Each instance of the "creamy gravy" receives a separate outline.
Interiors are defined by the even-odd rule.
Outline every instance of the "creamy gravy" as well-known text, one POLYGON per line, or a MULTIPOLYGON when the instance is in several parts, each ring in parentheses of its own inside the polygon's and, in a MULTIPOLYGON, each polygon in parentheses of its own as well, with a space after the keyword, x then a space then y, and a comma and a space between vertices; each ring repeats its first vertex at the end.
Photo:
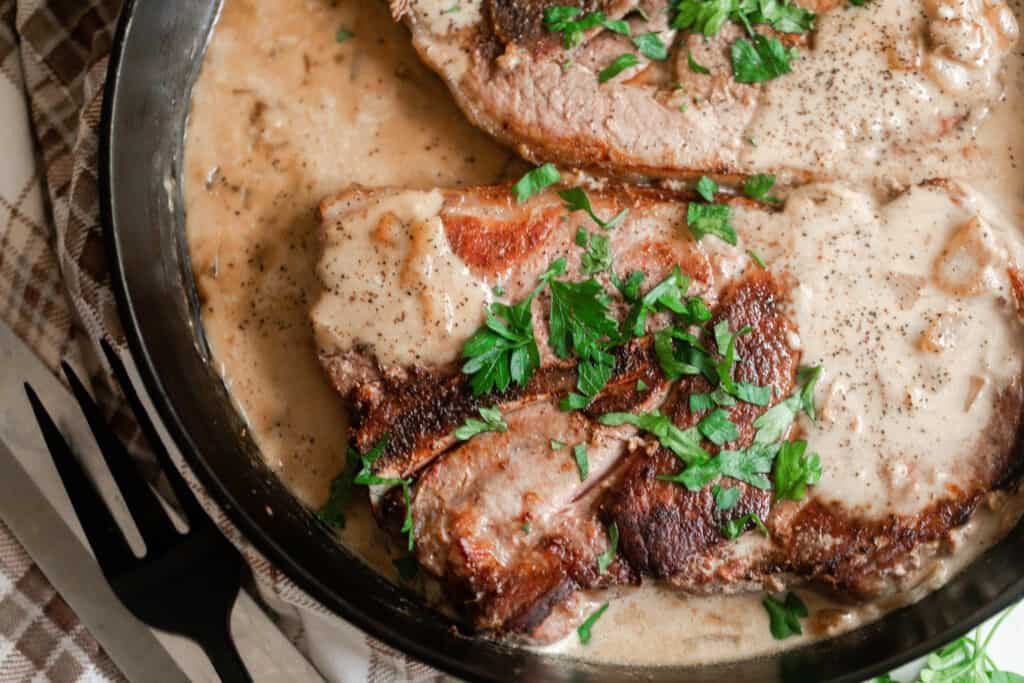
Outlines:
MULTIPOLYGON (((417 61, 404 30, 390 22, 384 3, 265 0, 227 0, 193 97, 186 156, 187 225, 206 332, 219 367, 267 462, 297 496, 312 507, 321 503, 343 460, 346 429, 344 405, 323 378, 308 317, 317 293, 317 203, 351 183, 419 188, 486 183, 521 173, 517 161, 466 122, 440 82, 417 61), (356 35, 340 45, 334 38, 339 25, 356 35)), ((884 443, 870 427, 882 417, 929 431, 969 447, 971 425, 991 414, 991 393, 1020 369, 1020 337, 1013 338, 998 296, 1006 287, 995 267, 981 277, 981 292, 955 299, 933 284, 918 286, 957 232, 965 230, 963 260, 949 263, 949 286, 958 287, 987 248, 997 264, 1014 258, 1012 245, 1024 217, 1024 174, 1017 167, 1023 137, 1017 133, 1024 113, 1024 59, 1014 52, 1004 75, 1009 97, 956 155, 935 161, 945 174, 964 178, 973 188, 962 206, 950 206, 941 194, 922 188, 891 204, 876 196, 877 187, 818 186, 795 191, 783 216, 756 235, 737 226, 775 267, 792 268, 803 288, 794 305, 806 359, 824 359, 828 375, 818 389, 825 417, 820 428, 802 425, 827 468, 815 495, 850 500, 870 512, 873 498, 858 482, 875 478, 908 493, 908 505, 934 494, 948 473, 943 460, 920 459, 929 442, 888 431, 884 443), (886 336, 884 382, 874 389, 856 384, 867 372, 855 332, 846 341, 832 334, 838 314, 852 315, 855 326, 869 323, 870 311, 823 303, 881 295, 893 324, 906 326, 905 333, 886 336), (834 234, 832 262, 818 252, 821 240, 801 240, 786 219, 807 231, 836 232, 839 214, 862 232, 834 234), (901 285, 871 290, 875 249, 885 249, 901 285), (883 460, 830 458, 854 445, 876 453, 900 451, 891 468, 883 460), (963 333, 955 322, 966 315, 986 322, 963 333), (932 473, 919 479, 909 466, 915 462, 932 473), (833 280, 831 269, 843 265, 841 276, 833 280)), ((572 636, 550 649, 575 656, 635 662, 696 662, 747 656, 776 649, 758 595, 691 599, 649 585, 614 601, 585 649, 572 636)), ((957 553, 928 567, 900 599, 914 600, 978 554, 1016 517, 1017 506, 996 497, 994 508, 954 534, 957 553)), ((366 507, 357 505, 341 538, 380 571, 393 576, 386 534, 378 531, 366 507)), ((808 596, 813 611, 809 638, 847 630, 896 606, 899 601, 851 609, 808 596)), ((430 352, 444 354, 444 343, 421 331, 389 349, 396 359, 412 356, 422 344, 438 344, 430 352)), ((420 266, 459 270, 440 244, 433 245, 420 266)), ((420 293, 446 311, 445 287, 420 293)), ((416 225, 427 244, 434 228, 428 219, 416 225)), ((489 294, 461 280, 482 302, 489 294)), ((462 323, 454 313, 448 322, 454 335, 462 323)))

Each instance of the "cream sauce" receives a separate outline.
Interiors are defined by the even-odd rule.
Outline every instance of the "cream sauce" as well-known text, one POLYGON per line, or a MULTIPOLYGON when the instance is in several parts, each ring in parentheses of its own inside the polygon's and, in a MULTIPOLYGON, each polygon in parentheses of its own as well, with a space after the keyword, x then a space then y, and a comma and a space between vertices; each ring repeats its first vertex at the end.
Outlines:
MULTIPOLYGON (((351 183, 415 188, 487 183, 509 175, 510 155, 464 121, 442 84, 417 61, 404 30, 390 22, 385 5, 374 0, 328 3, 317 0, 227 0, 193 97, 186 156, 187 227, 205 327, 216 361, 267 462, 297 496, 312 507, 321 503, 343 460, 346 434, 345 409, 318 365, 308 312, 319 291, 316 204, 351 183), (343 25, 356 37, 337 44, 334 35, 343 25)), ((937 193, 922 188, 889 205, 873 196, 874 187, 819 186, 795 191, 781 217, 762 223, 759 235, 739 228, 774 266, 789 268, 801 281, 801 294, 793 303, 807 360, 824 359, 827 372, 817 395, 824 404, 822 427, 803 425, 827 469, 815 496, 848 499, 871 511, 872 496, 859 482, 896 450, 903 465, 883 475, 917 502, 935 494, 945 475, 944 460, 921 459, 922 442, 889 429, 883 442, 871 427, 884 419, 914 430, 923 425, 969 448, 970 430, 990 414, 993 391, 1020 369, 1020 337, 1013 338, 999 296, 1006 288, 995 266, 982 276, 977 294, 947 296, 936 283, 934 265, 959 230, 965 248, 944 270, 959 287, 981 254, 991 253, 994 264, 1014 260, 1012 233, 1024 222, 1024 174, 1016 168, 1023 136, 1016 134, 1024 113, 1024 59, 1014 53, 1005 80, 1009 97, 955 156, 915 160, 915 173, 936 169, 969 181, 986 199, 971 194, 963 207, 952 207, 937 193), (870 310, 817 303, 879 296, 890 321, 906 332, 885 337, 882 395, 856 383, 866 371, 858 332, 837 333, 846 314, 861 329, 873 320, 870 310), (855 444, 876 454, 868 461, 829 457, 855 444), (986 380, 976 401, 966 405, 973 375, 986 380), (887 280, 875 252, 881 248, 899 284, 887 280), (927 279, 909 301, 905 282, 927 279), (924 464, 932 474, 917 479, 910 468, 924 464), (832 250, 821 250, 825 233, 833 239, 832 250)), ((573 656, 635 662, 698 662, 747 656, 776 649, 758 596, 685 598, 664 589, 647 585, 614 601, 585 649, 572 636, 551 649, 573 656)), ((413 278, 436 311, 446 310, 446 293, 469 290, 482 302, 490 295, 463 278, 429 218, 404 231, 428 245, 413 278), (435 263, 460 286, 436 287, 426 276, 435 263)), ((956 533, 958 553, 929 566, 903 600, 912 600, 978 555, 1019 511, 1014 504, 978 517, 956 533)), ((341 539, 384 574, 392 575, 387 535, 378 531, 365 505, 355 505, 341 539)), ((813 638, 849 629, 894 607, 896 603, 842 609, 810 595, 813 638)), ((422 345, 437 344, 428 353, 444 354, 445 342, 429 336, 421 310, 408 337, 381 348, 396 360, 412 358, 422 345)), ((373 316, 339 307, 330 333, 350 336, 345 343, 373 342, 373 316), (343 325, 346 315, 363 315, 367 326, 343 325)), ((381 258, 404 262, 411 244, 399 245, 395 255, 373 254, 362 244, 367 264, 381 258)), ((339 295, 357 297, 369 289, 358 282, 339 295)), ((466 332, 452 317, 449 345, 466 332)), ((863 136, 851 135, 842 142, 855 148, 863 136)))

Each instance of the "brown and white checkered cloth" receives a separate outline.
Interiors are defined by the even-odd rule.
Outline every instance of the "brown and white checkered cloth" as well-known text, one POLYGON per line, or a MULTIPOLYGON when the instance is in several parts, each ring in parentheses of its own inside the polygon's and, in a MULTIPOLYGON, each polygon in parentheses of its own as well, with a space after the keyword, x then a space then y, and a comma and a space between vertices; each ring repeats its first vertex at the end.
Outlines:
MULTIPOLYGON (((132 419, 100 359, 99 338, 123 339, 109 280, 99 219, 96 169, 102 92, 120 0, 0 0, 0 317, 54 370, 63 358, 89 375, 97 400, 131 451, 145 463, 148 455, 132 419)), ((0 521, 0 683, 51 681, 59 683, 124 680, 120 673, 0 521)), ((337 619, 275 569, 245 541, 211 500, 199 493, 205 508, 250 561, 262 600, 276 610, 283 629, 329 680, 383 682, 438 680, 437 672, 384 646, 337 619)))

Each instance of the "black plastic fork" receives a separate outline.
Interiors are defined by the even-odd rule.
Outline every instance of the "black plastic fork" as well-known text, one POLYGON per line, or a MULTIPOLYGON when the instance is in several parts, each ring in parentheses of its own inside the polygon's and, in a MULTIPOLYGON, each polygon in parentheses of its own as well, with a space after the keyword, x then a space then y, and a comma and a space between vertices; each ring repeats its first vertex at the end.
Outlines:
POLYGON ((30 385, 25 384, 25 390, 59 474, 99 564, 114 593, 131 613, 147 625, 189 638, 201 647, 224 682, 252 681, 230 635, 229 616, 240 589, 244 566, 243 558, 206 515, 175 466, 133 388, 123 363, 104 339, 103 350, 148 442, 174 491, 189 527, 185 534, 178 531, 138 469, 126 449, 101 416, 100 410, 70 366, 61 363, 66 377, 145 544, 145 555, 137 557, 93 484, 30 385))

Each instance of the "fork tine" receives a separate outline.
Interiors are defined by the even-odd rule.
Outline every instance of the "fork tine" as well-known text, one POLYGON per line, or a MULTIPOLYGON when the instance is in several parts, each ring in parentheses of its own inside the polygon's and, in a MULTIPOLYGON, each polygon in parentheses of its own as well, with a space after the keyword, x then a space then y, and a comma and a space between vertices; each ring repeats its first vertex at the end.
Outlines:
POLYGON ((166 549, 179 535, 154 493, 137 469, 126 449, 104 420, 98 407, 73 370, 65 361, 61 366, 107 464, 147 547, 147 555, 166 549))
POLYGON ((108 578, 119 574, 137 561, 123 534, 103 500, 81 465, 72 453, 67 443, 31 386, 26 382, 24 387, 41 432, 69 498, 101 568, 108 578))
POLYGON ((136 392, 128 375, 125 365, 105 338, 101 342, 101 346, 114 372, 116 378, 149 445, 155 454, 190 524, 194 525, 202 523, 207 517, 185 481, 173 463, 165 446, 136 392))

